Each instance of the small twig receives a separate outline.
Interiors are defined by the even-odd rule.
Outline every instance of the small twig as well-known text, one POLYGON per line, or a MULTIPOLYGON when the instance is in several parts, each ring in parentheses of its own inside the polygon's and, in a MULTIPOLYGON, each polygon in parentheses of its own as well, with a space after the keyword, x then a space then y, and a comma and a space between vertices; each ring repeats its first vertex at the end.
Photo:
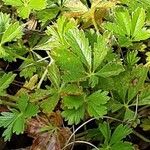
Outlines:
POLYGON ((85 144, 89 145, 97 150, 99 150, 99 148, 92 144, 92 143, 84 141, 76 141, 72 142, 63 147, 62 150, 66 149, 67 147, 71 145, 76 143, 85 144))

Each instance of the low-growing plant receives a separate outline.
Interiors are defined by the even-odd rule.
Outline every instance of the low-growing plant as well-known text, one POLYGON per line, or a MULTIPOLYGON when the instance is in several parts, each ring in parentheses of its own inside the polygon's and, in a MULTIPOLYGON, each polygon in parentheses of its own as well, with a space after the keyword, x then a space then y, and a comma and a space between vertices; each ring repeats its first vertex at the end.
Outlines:
POLYGON ((0 6, 1 10, 0 15, 0 65, 1 69, 0 74, 0 109, 1 113, 0 120, 0 127, 4 128, 3 136, 5 141, 10 140, 13 134, 21 134, 25 132, 34 139, 31 149, 35 150, 45 146, 45 149, 70 149, 77 143, 86 144, 91 148, 103 150, 130 150, 135 149, 132 140, 134 134, 139 138, 149 143, 150 140, 139 133, 136 129, 140 127, 144 130, 149 130, 150 128, 148 113, 150 102, 150 91, 149 66, 150 62, 149 55, 149 46, 150 30, 149 26, 150 16, 150 5, 147 0, 90 0, 41 0, 37 1, 33 0, 0 0, 0 6), (72 126, 78 129, 74 131, 70 130, 72 126), (83 132, 76 132, 84 126, 83 132), (87 123, 91 121, 94 127, 87 123), (94 146, 95 140, 97 144, 94 146), (36 142, 40 140, 43 142, 36 142))

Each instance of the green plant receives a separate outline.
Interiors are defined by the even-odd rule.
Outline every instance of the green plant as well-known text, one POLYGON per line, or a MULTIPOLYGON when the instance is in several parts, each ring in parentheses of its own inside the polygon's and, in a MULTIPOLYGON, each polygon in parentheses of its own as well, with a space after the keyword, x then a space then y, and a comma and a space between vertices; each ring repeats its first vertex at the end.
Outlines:
MULTIPOLYGON (((149 139, 143 136, 136 131, 136 127, 141 127, 145 130, 149 129, 148 122, 148 114, 145 114, 149 108, 150 102, 149 55, 149 40, 150 36, 149 23, 149 9, 150 7, 146 1, 133 0, 130 4, 130 0, 122 0, 118 1, 114 0, 91 0, 78 0, 59 0, 51 1, 41 0, 37 2, 34 0, 2 0, 0 3, 1 10, 0 15, 0 59, 0 108, 2 108, 0 119, 0 127, 4 128, 3 136, 5 141, 10 140, 13 134, 21 134, 26 132, 35 139, 32 146, 35 147, 37 139, 45 138, 45 145, 52 145, 51 141, 55 140, 55 145, 62 149, 68 148, 75 143, 81 143, 90 145, 97 149, 106 150, 119 150, 134 149, 134 143, 132 144, 128 136, 134 134, 149 143, 149 139), (94 126, 100 126, 95 129, 86 123, 93 121, 94 126), (75 126, 76 130, 71 134, 70 126, 75 126), (76 132, 84 125, 83 132, 77 134, 76 132), (60 138, 61 134, 66 136, 62 142, 60 138), (94 141, 98 141, 97 147, 93 145, 94 141), (71 141, 73 136, 75 136, 75 142, 71 141), (47 141, 46 137, 52 140, 47 141), (66 128, 62 123, 65 122, 66 128), (21 79, 23 84, 19 82, 21 79)), ((35 148, 39 148, 41 143, 35 148)))
POLYGON ((132 144, 128 142, 122 140, 126 137, 126 136, 130 134, 132 131, 128 126, 124 126, 121 124, 118 126, 116 128, 112 134, 110 127, 108 123, 104 122, 104 123, 99 125, 99 129, 103 135, 104 137, 104 144, 102 144, 102 148, 99 149, 106 150, 115 150, 120 149, 125 150, 130 149, 128 150, 133 150, 132 144))

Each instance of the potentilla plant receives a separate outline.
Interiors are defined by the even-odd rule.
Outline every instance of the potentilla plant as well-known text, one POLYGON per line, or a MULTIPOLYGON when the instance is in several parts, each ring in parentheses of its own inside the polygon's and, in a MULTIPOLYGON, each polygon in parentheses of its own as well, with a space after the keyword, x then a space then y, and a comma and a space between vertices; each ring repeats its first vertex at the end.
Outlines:
POLYGON ((131 3, 130 0, 41 0, 37 1, 33 0, 2 0, 0 3, 1 10, 0 15, 0 77, 0 109, 1 113, 0 118, 0 127, 3 127, 4 131, 2 135, 5 141, 11 140, 13 134, 19 135, 25 133, 34 138, 33 143, 30 149, 35 150, 39 149, 43 147, 47 150, 52 149, 56 150, 65 149, 73 149, 73 146, 77 143, 85 144, 89 149, 106 150, 134 150, 134 144, 132 139, 134 134, 140 139, 150 143, 150 140, 139 133, 136 129, 139 128, 148 131, 150 128, 148 113, 150 103, 149 56, 149 45, 150 31, 149 27, 150 13, 150 5, 147 0, 133 0, 131 3), (83 126, 83 130, 79 131, 83 126), (95 140, 97 144, 94 146, 95 140))

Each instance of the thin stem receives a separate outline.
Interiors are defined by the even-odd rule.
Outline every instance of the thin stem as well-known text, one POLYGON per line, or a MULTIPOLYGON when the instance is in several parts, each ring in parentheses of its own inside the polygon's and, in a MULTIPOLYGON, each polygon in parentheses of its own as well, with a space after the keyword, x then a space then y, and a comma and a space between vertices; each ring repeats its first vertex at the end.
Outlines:
POLYGON ((46 68, 37 86, 37 89, 40 89, 41 86, 43 81, 46 76, 48 72, 48 68, 51 64, 51 61, 48 66, 46 68))
POLYGON ((62 150, 66 149, 67 147, 73 144, 77 143, 90 145, 92 147, 96 149, 94 150, 99 150, 99 148, 92 144, 92 143, 84 141, 75 141, 73 142, 72 142, 63 147, 62 150))
POLYGON ((139 133, 134 130, 133 129, 133 134, 134 134, 138 137, 144 141, 148 143, 150 143, 150 139, 148 139, 139 133))
POLYGON ((93 118, 89 119, 89 120, 85 122, 76 129, 71 135, 67 141, 66 144, 70 143, 69 142, 78 130, 80 130, 83 126, 92 121, 96 119, 97 118, 93 118))
POLYGON ((133 119, 133 120, 137 120, 136 119, 138 112, 138 105, 139 101, 138 96, 137 94, 136 103, 135 113, 133 119))

